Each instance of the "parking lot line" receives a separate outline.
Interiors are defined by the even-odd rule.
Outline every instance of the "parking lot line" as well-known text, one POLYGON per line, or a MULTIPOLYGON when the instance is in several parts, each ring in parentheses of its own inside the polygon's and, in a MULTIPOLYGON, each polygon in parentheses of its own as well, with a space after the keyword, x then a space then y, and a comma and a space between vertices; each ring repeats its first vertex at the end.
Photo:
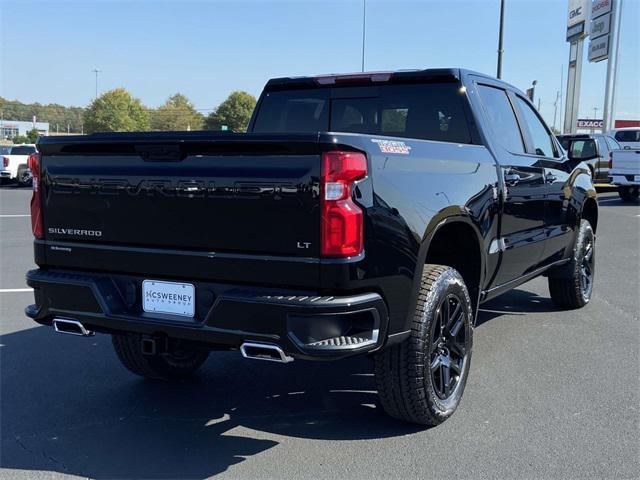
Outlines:
POLYGON ((9 214, 3 215, 5 214, 0 214, 0 218, 11 218, 26 217, 30 217, 30 215, 28 214, 9 214))
POLYGON ((31 288, 17 288, 13 289, 0 289, 0 293, 14 293, 27 292, 31 292, 34 290, 31 288))

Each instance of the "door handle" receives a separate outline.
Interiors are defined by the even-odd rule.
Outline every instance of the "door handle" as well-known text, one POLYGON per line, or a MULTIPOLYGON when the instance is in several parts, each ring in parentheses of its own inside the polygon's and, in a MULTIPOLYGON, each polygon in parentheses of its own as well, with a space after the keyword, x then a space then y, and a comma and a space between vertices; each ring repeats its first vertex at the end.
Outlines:
POLYGON ((504 175, 504 179, 507 186, 513 186, 517 184, 521 179, 521 178, 519 174, 512 171, 506 171, 504 175))
POLYGON ((546 183, 554 183, 557 179, 557 178, 554 174, 549 172, 549 173, 546 174, 545 179, 546 183))

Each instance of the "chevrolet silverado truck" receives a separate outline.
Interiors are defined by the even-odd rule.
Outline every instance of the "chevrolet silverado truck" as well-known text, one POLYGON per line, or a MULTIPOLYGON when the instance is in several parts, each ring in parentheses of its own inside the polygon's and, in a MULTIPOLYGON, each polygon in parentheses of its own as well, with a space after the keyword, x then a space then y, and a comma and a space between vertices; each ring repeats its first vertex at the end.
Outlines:
POLYGON ((118 357, 128 370, 145 377, 168 379, 189 375, 201 366, 212 350, 239 350, 245 358, 285 363, 297 360, 334 360, 355 355, 372 357, 381 407, 392 417, 424 425, 438 425, 457 409, 469 374, 474 328, 480 304, 538 276, 547 275, 551 298, 561 308, 581 308, 592 298, 598 206, 589 167, 579 158, 568 156, 522 91, 483 74, 457 69, 424 70, 274 79, 267 83, 245 133, 211 132, 115 133, 68 137, 42 137, 30 162, 34 178, 31 211, 37 269, 27 273, 27 283, 34 288, 35 304, 26 307, 27 316, 62 333, 87 336, 97 332, 110 334, 118 357))

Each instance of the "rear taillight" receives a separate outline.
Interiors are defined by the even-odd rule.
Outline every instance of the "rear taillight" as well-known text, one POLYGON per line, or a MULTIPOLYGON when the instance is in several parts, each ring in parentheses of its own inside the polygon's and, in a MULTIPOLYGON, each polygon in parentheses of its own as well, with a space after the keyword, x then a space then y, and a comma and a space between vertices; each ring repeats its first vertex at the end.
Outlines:
POLYGON ((40 155, 37 153, 32 153, 28 159, 28 165, 32 175, 32 180, 33 190, 30 207, 31 209, 31 216, 32 230, 34 237, 39 239, 43 238, 43 223, 41 207, 40 180, 40 155))
POLYGON ((353 185, 356 180, 364 178, 367 174, 367 162, 364 154, 352 152, 331 151, 323 153, 322 162, 321 191, 321 255, 328 257, 348 257, 360 254, 363 249, 363 213, 361 209, 352 199, 352 193, 353 185))
POLYGON ((7 157, 3 157, 3 165, 4 167, 8 167, 9 165, 9 158, 7 157))
POLYGON ((608 168, 611 169, 613 168, 613 152, 611 152, 610 151, 609 156, 608 168))

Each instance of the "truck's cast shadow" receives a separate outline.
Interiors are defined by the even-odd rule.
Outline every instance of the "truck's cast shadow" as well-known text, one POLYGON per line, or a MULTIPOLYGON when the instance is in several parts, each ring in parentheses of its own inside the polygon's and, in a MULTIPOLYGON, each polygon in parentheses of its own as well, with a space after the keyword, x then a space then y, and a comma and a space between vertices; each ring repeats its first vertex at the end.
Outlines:
MULTIPOLYGON (((29 471, 52 471, 94 478, 207 478, 257 454, 278 446, 282 437, 300 437, 319 440, 349 440, 390 437, 421 432, 422 428, 395 421, 381 413, 377 404, 372 361, 366 358, 349 359, 337 363, 303 362, 281 365, 245 360, 237 353, 213 353, 202 372, 195 379, 174 384, 141 380, 125 371, 113 353, 108 336, 101 335, 88 339, 59 335, 44 327, 36 327, 4 335, 0 345, 1 426, 2 436, 1 467, 29 471)), ((515 291, 489 304, 491 312, 481 312, 479 324, 503 312, 541 311, 551 306, 547 299, 536 299, 526 292, 515 291)))
POLYGON ((88 339, 58 335, 43 326, 5 335, 2 340, 1 401, 2 442, 1 467, 30 471, 34 470, 53 471, 94 478, 206 478, 248 458, 278 445, 278 436, 328 440, 379 438, 412 433, 423 429, 395 421, 380 413, 375 405, 377 398, 370 359, 361 358, 332 363, 302 362, 280 365, 243 359, 238 353, 213 353, 201 373, 194 379, 173 384, 141 380, 125 371, 112 352, 109 336, 101 335, 88 339))

